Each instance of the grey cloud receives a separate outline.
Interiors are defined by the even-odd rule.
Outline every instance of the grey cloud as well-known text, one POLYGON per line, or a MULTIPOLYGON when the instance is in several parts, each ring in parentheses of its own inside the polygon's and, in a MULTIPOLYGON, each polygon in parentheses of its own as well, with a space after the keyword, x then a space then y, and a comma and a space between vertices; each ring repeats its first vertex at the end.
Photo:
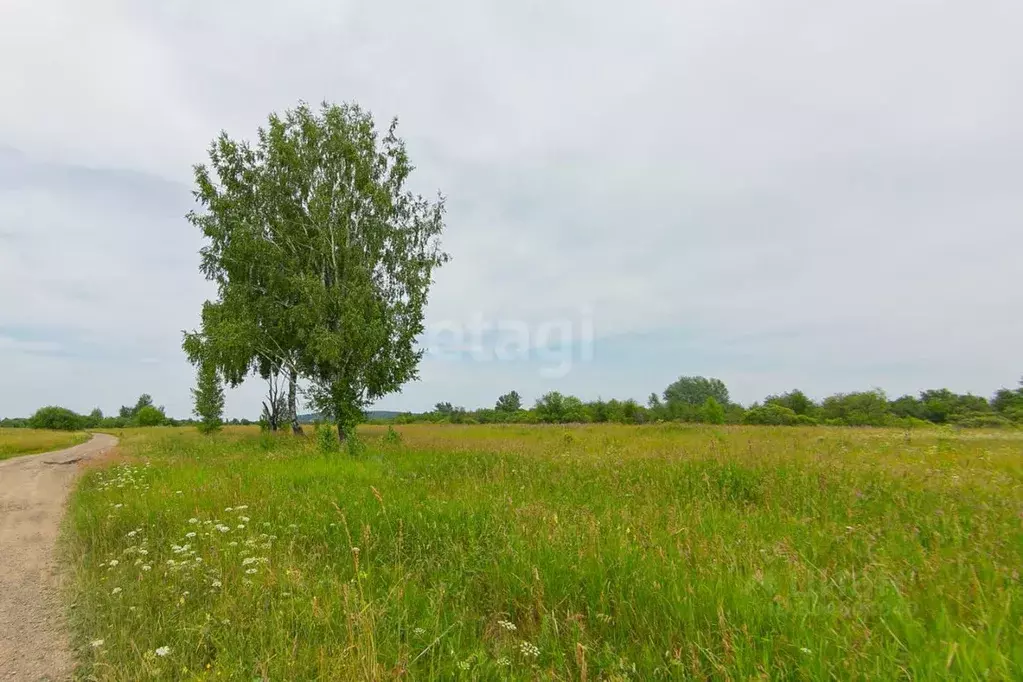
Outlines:
MULTIPOLYGON (((589 366, 556 383, 583 392, 644 395, 679 373, 704 372, 732 380, 747 400, 798 382, 816 392, 921 381, 985 393, 1019 373, 1020 315, 1017 256, 1023 246, 1023 91, 1016 85, 1023 61, 1017 34, 1023 9, 1013 2, 838 2, 727 0, 607 2, 251 2, 143 4, 101 0, 87 10, 69 2, 34 3, 19 0, 0 11, 0 59, 21 65, 0 75, 12 104, 0 112, 0 142, 25 152, 20 162, 0 152, 0 280, 4 293, 29 280, 35 316, 0 303, 0 324, 62 318, 103 337, 89 317, 161 348, 137 357, 175 358, 178 328, 189 325, 208 289, 195 272, 196 237, 179 217, 188 206, 189 168, 219 129, 250 137, 269 111, 307 101, 357 99, 382 118, 397 114, 417 165, 416 189, 450 196, 446 247, 456 258, 438 274, 428 323, 467 322, 475 313, 536 324, 592 306, 597 333, 608 338, 685 329, 719 355, 660 357, 643 367, 589 366), (27 241, 58 236, 103 264, 95 274, 67 252, 23 257, 27 241), (139 290, 117 301, 129 281, 139 290)), ((393 399, 395 405, 426 407, 435 400, 490 394, 506 378, 501 367, 470 372, 431 362, 422 384, 393 399), (444 372, 458 373, 457 389, 444 372)), ((187 391, 178 386, 174 401, 186 413, 187 391)))

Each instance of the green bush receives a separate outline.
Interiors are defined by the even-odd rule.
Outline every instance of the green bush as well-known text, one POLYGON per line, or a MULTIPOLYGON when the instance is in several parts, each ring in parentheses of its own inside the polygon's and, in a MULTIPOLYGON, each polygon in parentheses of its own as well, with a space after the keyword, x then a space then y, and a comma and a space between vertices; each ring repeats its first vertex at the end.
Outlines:
POLYGON ((744 420, 744 424, 755 425, 795 425, 801 422, 799 419, 801 415, 798 415, 791 409, 774 403, 766 405, 752 408, 745 413, 744 420))
POLYGON ((140 409, 136 416, 136 421, 139 426, 143 427, 158 426, 165 423, 166 417, 162 411, 150 405, 140 409))
POLYGON ((331 423, 321 424, 318 423, 314 425, 317 444, 320 451, 325 454, 333 453, 338 451, 340 444, 336 429, 331 423))
POLYGON ((714 397, 708 397, 701 409, 702 413, 701 415, 703 423, 716 424, 724 424, 726 415, 724 408, 714 397))
POLYGON ((85 418, 69 409, 57 406, 47 406, 39 409, 29 420, 30 428, 72 431, 84 429, 85 418))
POLYGON ((994 414, 973 414, 953 418, 952 423, 957 426, 965 428, 1013 428, 1017 425, 1010 420, 1002 416, 994 414))

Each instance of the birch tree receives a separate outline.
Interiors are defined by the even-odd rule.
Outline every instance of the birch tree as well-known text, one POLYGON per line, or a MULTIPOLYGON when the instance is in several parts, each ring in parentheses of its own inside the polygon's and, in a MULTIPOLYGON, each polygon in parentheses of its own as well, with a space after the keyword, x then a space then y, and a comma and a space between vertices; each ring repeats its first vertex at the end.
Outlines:
POLYGON ((186 345, 220 347, 218 363, 231 380, 231 368, 258 366, 261 373, 284 372, 288 379, 291 418, 297 423, 294 407, 295 386, 300 376, 308 379, 314 408, 337 422, 340 440, 350 433, 367 404, 415 379, 422 352, 415 339, 423 332, 423 317, 434 269, 448 260, 439 244, 444 212, 443 196, 431 202, 404 188, 413 169, 394 120, 381 136, 368 112, 353 104, 323 105, 317 111, 303 104, 280 115, 271 115, 254 145, 221 134, 210 150, 210 164, 195 167, 196 197, 203 209, 188 216, 209 241, 202 251, 202 272, 218 285, 220 300, 204 307, 203 330, 186 339, 186 345))

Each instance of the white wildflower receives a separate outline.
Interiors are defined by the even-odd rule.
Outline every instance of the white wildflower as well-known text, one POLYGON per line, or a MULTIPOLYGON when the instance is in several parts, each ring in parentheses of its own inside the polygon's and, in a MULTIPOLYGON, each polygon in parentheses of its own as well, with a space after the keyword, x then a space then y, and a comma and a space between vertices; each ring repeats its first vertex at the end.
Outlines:
POLYGON ((143 565, 142 568, 143 571, 150 571, 152 567, 149 565, 143 565))
POLYGON ((97 648, 101 647, 105 643, 103 639, 92 640, 91 645, 93 648, 97 648))
POLYGON ((122 592, 122 588, 118 587, 114 587, 111 592, 112 595, 116 595, 122 592))
POLYGON ((498 622, 499 626, 508 631, 516 631, 517 629, 515 624, 508 621, 500 620, 498 622))
POLYGON ((540 650, 534 645, 526 641, 522 641, 519 648, 522 655, 529 657, 535 658, 539 656, 540 650))
POLYGON ((156 649, 155 652, 156 656, 165 657, 171 653, 171 648, 167 646, 163 646, 156 649))
POLYGON ((245 571, 245 573, 250 575, 254 574, 258 572, 258 569, 254 568, 250 568, 245 571))
POLYGON ((115 567, 119 565, 119 561, 116 559, 112 559, 108 562, 110 567, 115 567))
POLYGON ((195 538, 197 534, 194 532, 188 532, 190 533, 186 533, 185 537, 190 539, 191 538, 195 538))
POLYGON ((194 518, 190 518, 188 521, 189 524, 198 524, 199 522, 199 520, 197 518, 193 517, 194 518))

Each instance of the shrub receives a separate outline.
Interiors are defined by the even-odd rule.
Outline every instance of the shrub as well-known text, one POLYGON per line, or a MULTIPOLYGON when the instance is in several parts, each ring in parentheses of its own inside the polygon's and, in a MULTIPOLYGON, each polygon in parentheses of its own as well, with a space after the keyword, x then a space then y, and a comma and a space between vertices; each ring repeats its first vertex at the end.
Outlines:
POLYGON ((799 415, 789 408, 773 403, 764 406, 752 408, 746 412, 744 419, 744 424, 757 425, 795 425, 799 423, 799 415))
POLYGON ((84 428, 85 418, 69 409, 56 406, 49 406, 38 409, 29 421, 30 428, 71 431, 75 431, 84 428))
POLYGON ((136 416, 136 421, 139 426, 143 427, 158 426, 163 424, 166 420, 164 413, 155 407, 148 405, 140 409, 136 416))
POLYGON ((725 423, 725 411, 722 405, 713 397, 708 397, 701 409, 703 422, 711 424, 721 424, 725 423))
POLYGON ((1014 428, 1016 425, 1010 420, 1002 416, 994 414, 974 414, 953 418, 952 423, 957 426, 965 428, 1014 428))
POLYGON ((325 454, 333 453, 338 451, 340 444, 333 426, 329 422, 322 425, 318 423, 314 425, 316 439, 319 450, 325 454))

